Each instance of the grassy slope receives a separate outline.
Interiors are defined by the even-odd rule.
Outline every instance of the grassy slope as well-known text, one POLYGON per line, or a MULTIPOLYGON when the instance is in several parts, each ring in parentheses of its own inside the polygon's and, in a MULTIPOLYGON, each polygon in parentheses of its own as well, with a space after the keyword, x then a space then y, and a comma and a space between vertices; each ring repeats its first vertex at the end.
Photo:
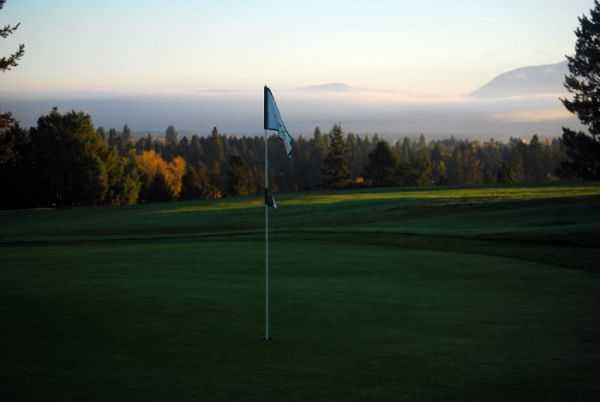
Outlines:
MULTIPOLYGON (((301 238, 307 240, 385 244, 403 247, 509 256, 567 267, 593 269, 600 254, 596 247, 600 237, 600 186, 558 186, 552 187, 481 188, 410 191, 359 191, 339 193, 313 193, 282 196, 280 202, 281 208, 272 213, 273 238, 301 238)), ((225 236, 229 239, 233 236, 262 239, 264 216, 260 198, 248 197, 217 202, 197 202, 143 205, 126 208, 81 208, 70 210, 51 210, 0 212, 0 244, 19 244, 23 242, 49 243, 135 239, 139 240, 176 238, 183 239, 225 236)))
POLYGON ((25 211, 1 213, 0 245, 0 313, 3 318, 4 357, 0 367, 0 400, 169 400, 262 401, 403 400, 412 401, 597 400, 600 394, 595 375, 600 359, 598 314, 600 283, 598 273, 561 269, 565 267, 594 270, 600 221, 600 187, 586 187, 494 189, 301 195, 283 197, 282 208, 274 212, 273 278, 274 342, 267 346, 258 340, 262 331, 262 212, 255 199, 204 203, 150 205, 119 209, 80 208, 68 211, 25 211))

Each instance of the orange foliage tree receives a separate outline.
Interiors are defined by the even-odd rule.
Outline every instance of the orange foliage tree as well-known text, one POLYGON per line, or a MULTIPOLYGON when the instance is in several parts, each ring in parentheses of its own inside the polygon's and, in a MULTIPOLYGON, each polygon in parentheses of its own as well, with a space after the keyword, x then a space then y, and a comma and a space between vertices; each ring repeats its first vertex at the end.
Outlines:
POLYGON ((179 157, 174 158, 171 162, 167 162, 158 154, 153 150, 148 150, 137 156, 137 161, 142 183, 142 199, 148 201, 162 201, 176 199, 180 196, 182 189, 182 179, 186 170, 186 164, 183 158, 179 157))

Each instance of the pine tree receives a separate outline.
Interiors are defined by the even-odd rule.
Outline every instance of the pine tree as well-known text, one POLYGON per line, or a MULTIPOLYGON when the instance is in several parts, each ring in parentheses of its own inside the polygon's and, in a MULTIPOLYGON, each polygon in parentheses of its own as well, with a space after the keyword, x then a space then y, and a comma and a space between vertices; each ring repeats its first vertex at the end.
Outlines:
POLYGON ((527 147, 525 165, 527 177, 527 182, 536 183, 542 182, 545 178, 544 163, 544 158, 542 146, 537 135, 535 134, 527 147))
POLYGON ((252 186, 250 173, 247 164, 238 156, 234 155, 229 158, 228 183, 228 194, 235 196, 242 195, 248 195, 253 191, 252 186))
POLYGON ((405 137, 402 142, 402 144, 400 148, 400 162, 404 163, 405 164, 410 164, 411 160, 412 153, 410 141, 408 137, 405 137))
POLYGON ((195 166, 188 164, 186 172, 182 180, 182 189, 181 198, 186 199, 196 199, 209 197, 212 188, 209 182, 208 171, 205 166, 200 164, 195 166))
MULTIPOLYGON (((21 44, 16 51, 8 56, 2 57, 0 59, 0 72, 11 70, 13 68, 18 66, 19 60, 23 57, 25 52, 25 48, 24 44, 21 44)), ((5 39, 16 32, 20 26, 20 23, 13 26, 9 25, 0 28, 0 37, 5 39)), ((2 9, 7 0, 0 0, 0 9, 2 9)))
POLYGON ((565 77, 565 87, 573 96, 572 100, 568 99, 562 99, 564 106, 571 112, 576 114, 582 124, 587 127, 588 133, 564 128, 562 141, 567 153, 568 160, 561 165, 561 172, 563 176, 576 176, 586 179, 600 179, 600 144, 599 140, 600 130, 600 55, 599 47, 600 39, 600 2, 595 0, 595 5, 588 16, 579 17, 580 27, 574 32, 577 38, 574 57, 567 57, 569 70, 569 74, 565 77))
MULTIPOLYGON (((25 47, 22 43, 16 51, 8 56, 2 57, 0 59, 0 72, 8 71, 17 66, 20 59, 24 56, 25 51, 25 47)), ((0 113, 0 130, 11 127, 15 122, 10 113, 0 113)), ((5 39, 17 31, 20 26, 20 22, 14 26, 8 25, 0 28, 0 38, 5 39)), ((0 0, 0 10, 2 9, 6 1, 7 0, 0 0)))
POLYGON ((125 124, 119 140, 118 143, 119 151, 122 156, 127 155, 129 151, 131 145, 132 135, 131 131, 127 124, 125 124))
POLYGON ((432 174, 432 179, 434 183, 439 184, 447 184, 447 171, 445 163, 442 158, 442 152, 439 144, 435 144, 431 152, 432 174))
POLYGON ((171 125, 166 129, 165 136, 165 141, 166 145, 173 148, 177 145, 178 141, 178 134, 173 125, 171 125))
POLYGON ((308 145, 310 146, 311 152, 309 152, 309 164, 310 168, 308 175, 309 187, 312 188, 318 187, 322 184, 321 167, 323 165, 323 161, 327 152, 327 136, 322 134, 320 128, 316 127, 314 131, 313 136, 308 145))
POLYGON ((388 143, 384 141, 380 141, 372 152, 368 154, 369 162, 365 169, 365 176, 376 186, 389 186, 394 184, 394 176, 398 161, 391 149, 388 143))
POLYGON ((321 173, 323 180, 323 185, 327 188, 342 188, 347 186, 350 182, 350 174, 346 154, 347 152, 341 125, 335 124, 330 134, 331 139, 330 140, 329 152, 325 158, 321 167, 321 173))
POLYGON ((109 147, 115 147, 118 149, 120 141, 119 135, 116 129, 113 128, 109 129, 109 130, 107 142, 109 147))
POLYGON ((431 156, 429 151, 426 146, 420 147, 415 156, 413 163, 413 168, 416 173, 416 184, 420 186, 425 186, 433 184, 433 165, 431 161, 431 156))

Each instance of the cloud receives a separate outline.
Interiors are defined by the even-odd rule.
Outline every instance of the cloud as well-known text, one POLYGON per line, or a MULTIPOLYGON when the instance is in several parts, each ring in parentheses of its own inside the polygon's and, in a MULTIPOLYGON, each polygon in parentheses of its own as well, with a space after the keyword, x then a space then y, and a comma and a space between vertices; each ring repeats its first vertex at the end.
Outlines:
POLYGON ((525 110, 508 112, 495 114, 494 118, 505 122, 518 123, 537 123, 558 121, 563 120, 567 120, 573 118, 572 114, 563 108, 550 108, 552 109, 534 110, 525 110))
POLYGON ((242 92, 244 91, 230 89, 216 88, 203 88, 196 91, 200 94, 233 94, 242 92))
POLYGON ((297 89, 304 91, 310 91, 333 92, 349 92, 355 89, 351 87, 351 86, 345 83, 336 83, 328 83, 316 85, 306 86, 297 89))

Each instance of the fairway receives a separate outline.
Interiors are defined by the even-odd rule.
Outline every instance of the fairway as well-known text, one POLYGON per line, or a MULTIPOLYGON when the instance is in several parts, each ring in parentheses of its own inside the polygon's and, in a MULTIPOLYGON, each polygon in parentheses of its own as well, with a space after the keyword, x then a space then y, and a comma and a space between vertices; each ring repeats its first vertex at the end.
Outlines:
POLYGON ((272 276, 273 342, 263 343, 264 251, 261 200, 253 197, 207 202, 151 204, 125 208, 77 208, 70 210, 31 210, 0 212, 0 311, 2 318, 3 357, 0 366, 0 401, 576 401, 600 400, 597 370, 600 365, 600 275, 598 271, 600 228, 600 186, 556 186, 419 190, 353 191, 334 193, 287 194, 280 197, 280 209, 273 211, 272 276))

